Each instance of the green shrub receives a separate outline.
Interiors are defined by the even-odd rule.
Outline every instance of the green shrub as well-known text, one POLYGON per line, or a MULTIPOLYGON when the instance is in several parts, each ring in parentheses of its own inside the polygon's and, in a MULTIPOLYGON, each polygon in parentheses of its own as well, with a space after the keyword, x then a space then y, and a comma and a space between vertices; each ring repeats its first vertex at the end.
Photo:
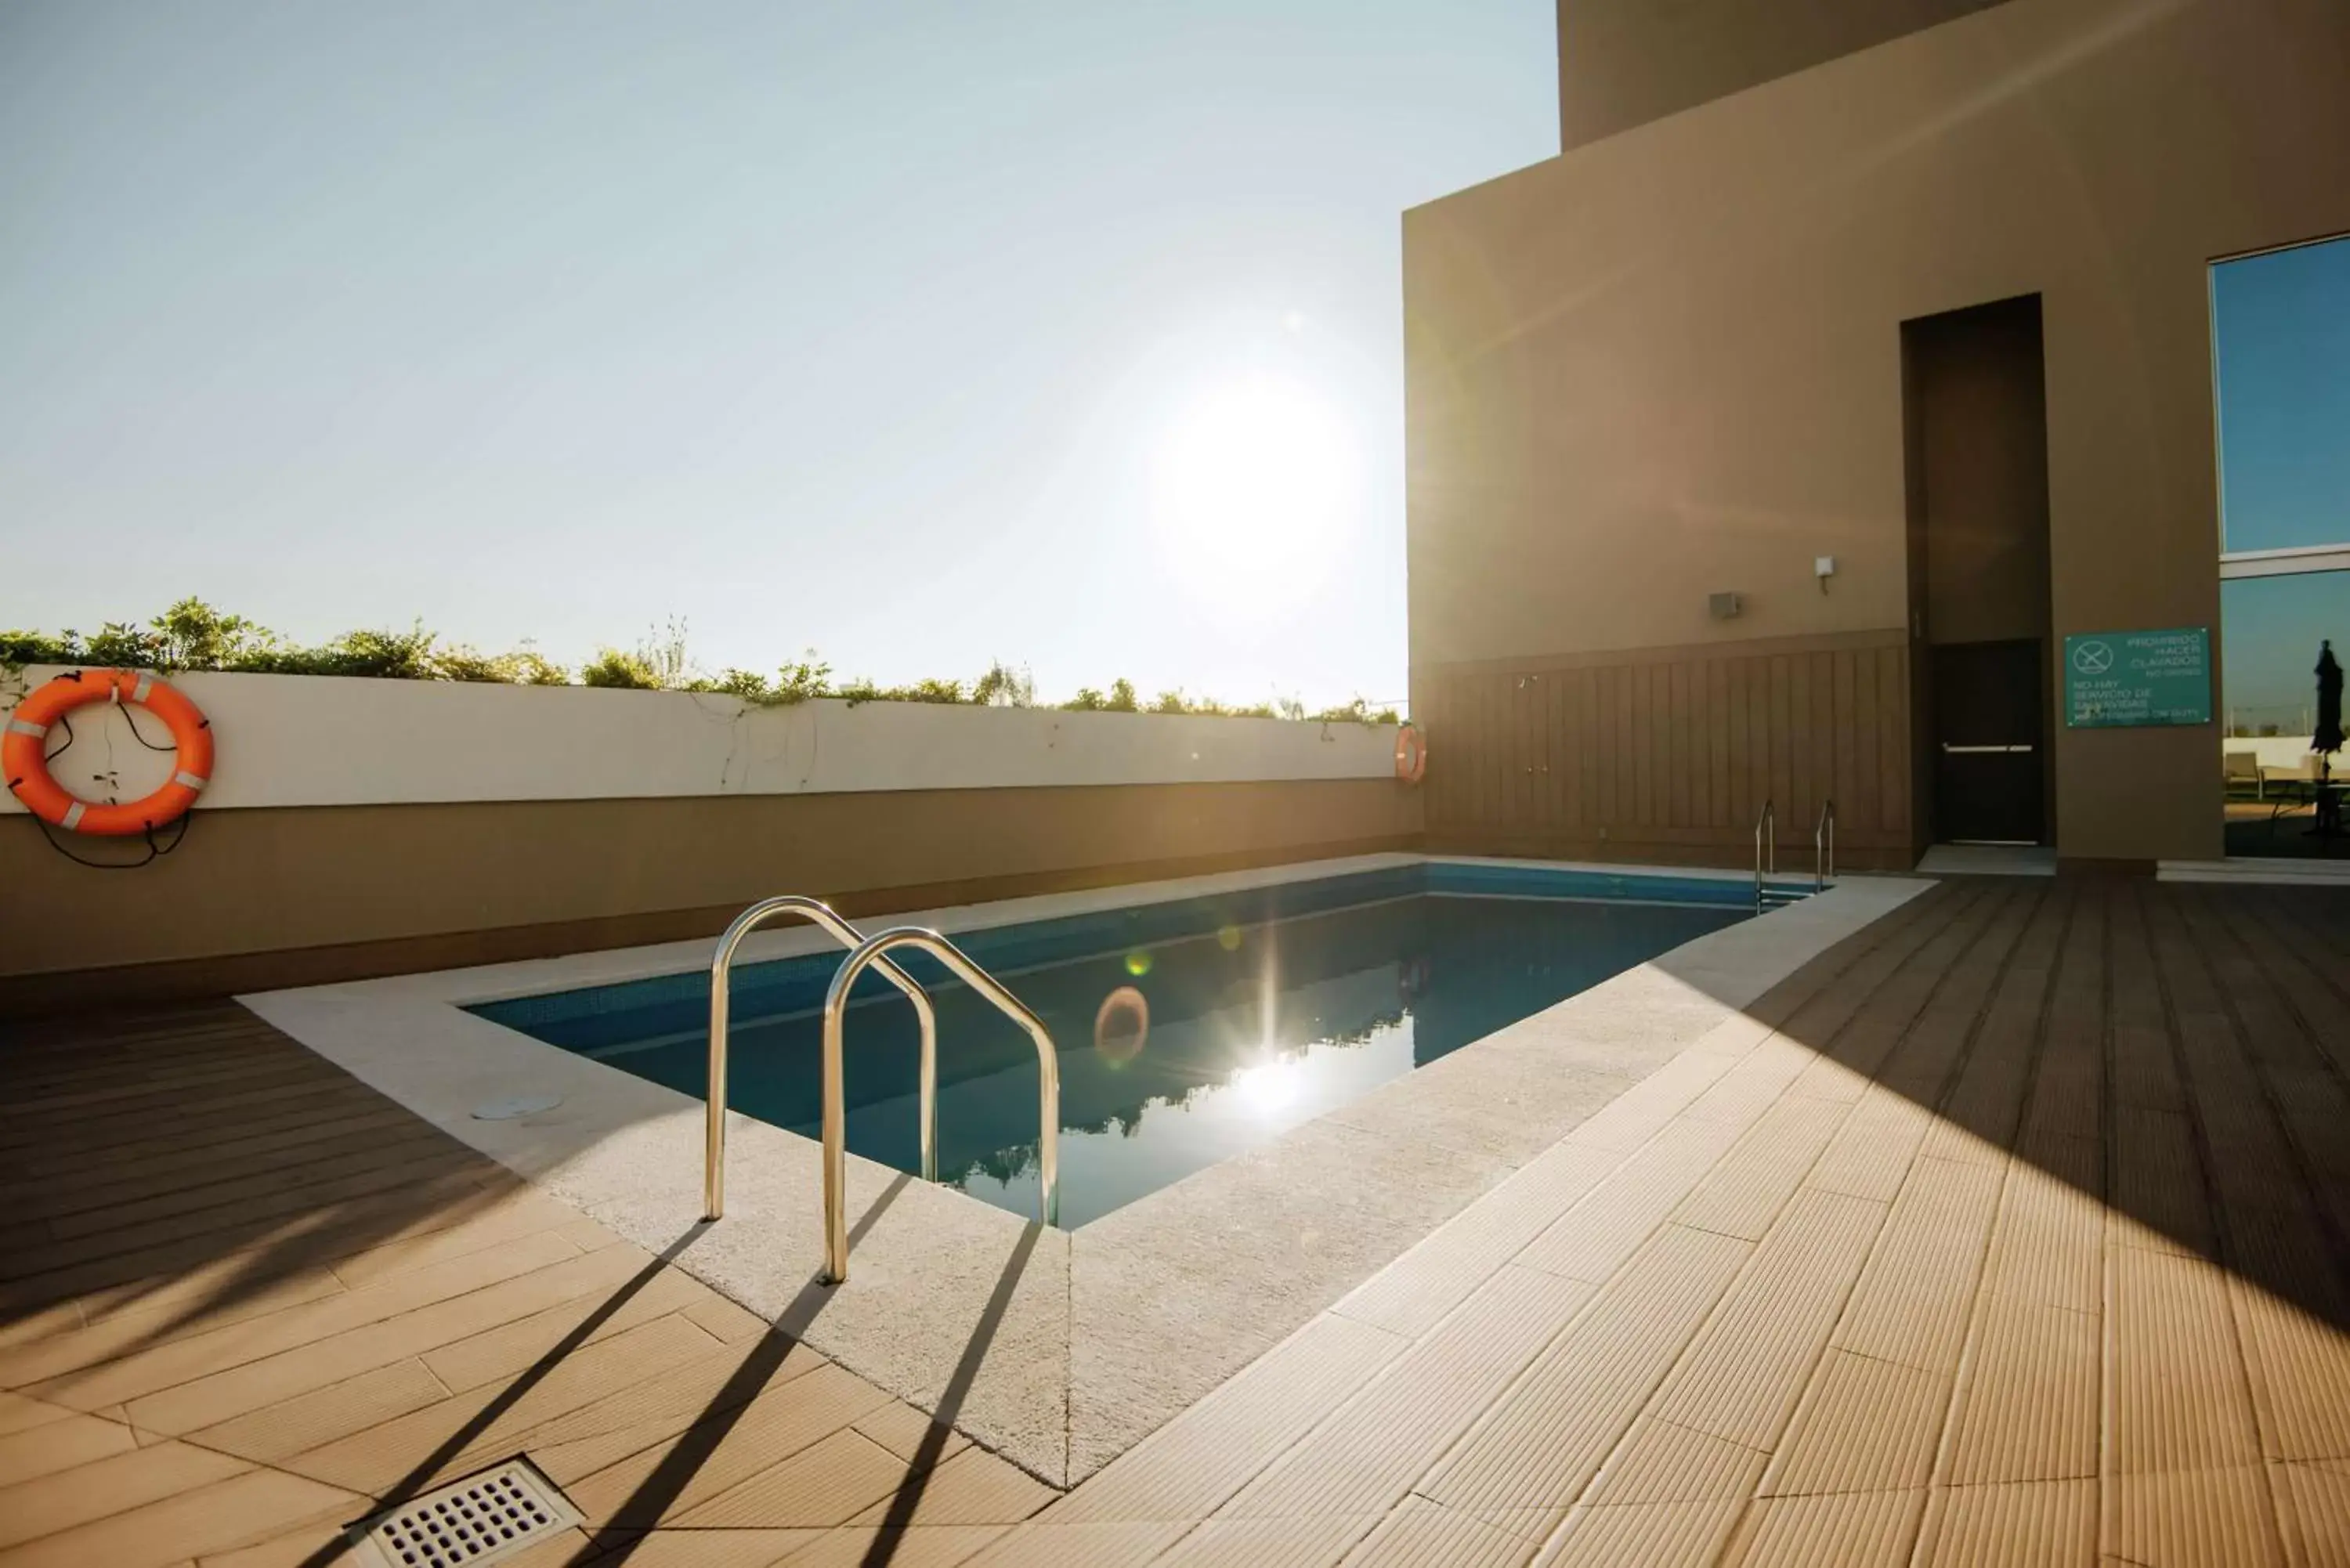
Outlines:
MULTIPOLYGON (((1149 711, 1157 713, 1220 717, 1274 718, 1286 716, 1277 711, 1274 702, 1270 701, 1246 706, 1227 704, 1210 698, 1189 698, 1180 689, 1160 693, 1149 711)), ((1302 707, 1293 703, 1302 716, 1302 707)))
POLYGON ((1363 698, 1357 696, 1348 704, 1329 708, 1308 715, 1309 721, 1326 723, 1350 722, 1369 725, 1388 725, 1399 722, 1399 715, 1392 708, 1372 711, 1363 698))
POLYGON ((435 658, 437 639, 419 622, 405 633, 383 629, 362 629, 346 633, 327 649, 332 673, 387 679, 426 680, 440 678, 435 658))
POLYGON ((809 649, 807 659, 781 666, 774 696, 775 701, 780 703, 795 703, 827 695, 832 667, 815 659, 815 649, 809 649))
POLYGON ((993 660, 989 669, 973 686, 971 701, 978 704, 1024 708, 1035 705, 1034 679, 1025 669, 1015 671, 1000 660, 993 660))
MULTIPOLYGON (((56 634, 24 629, 0 631, 0 671, 14 675, 31 663, 547 685, 569 684, 571 673, 530 648, 487 655, 467 644, 444 644, 419 621, 405 631, 359 628, 315 648, 289 642, 266 628, 189 596, 144 624, 110 620, 88 638, 70 628, 56 634)), ((933 678, 889 688, 865 677, 835 685, 832 668, 809 649, 803 659, 783 665, 773 680, 755 671, 729 667, 713 678, 695 674, 687 646, 685 621, 673 618, 627 651, 606 646, 578 673, 579 683, 591 687, 712 692, 762 706, 787 705, 826 696, 847 701, 1028 707, 1036 702, 1032 675, 996 659, 975 682, 933 678)), ((1397 722, 1393 710, 1371 711, 1364 699, 1311 714, 1293 697, 1241 707, 1189 696, 1179 688, 1159 693, 1147 710, 1154 713, 1274 718, 1378 724, 1397 722)), ((1121 677, 1106 691, 1087 687, 1060 705, 1065 711, 1134 712, 1144 711, 1132 682, 1121 677)))
POLYGON ((496 682, 502 678, 496 673, 498 661, 495 656, 484 655, 468 646, 453 645, 438 649, 434 660, 435 678, 456 682, 496 682))
POLYGON ((1074 698, 1061 705, 1064 711, 1138 711, 1138 704, 1134 687, 1129 680, 1120 678, 1113 682, 1107 692, 1090 687, 1080 688, 1074 698))
POLYGON ((581 684, 590 687, 648 690, 659 690, 661 685, 660 676, 641 656, 607 647, 599 649, 597 658, 583 666, 580 674, 581 684))
POLYGON ((687 649, 687 624, 682 618, 671 617, 663 627, 652 628, 639 644, 633 658, 638 667, 651 676, 653 686, 662 689, 686 689, 692 683, 691 666, 687 649))
POLYGON ((213 670, 239 668, 242 662, 279 648, 281 640, 276 633, 238 615, 222 613, 199 598, 188 597, 172 605, 149 624, 155 633, 159 662, 163 669, 213 670))
POLYGON ((570 673, 565 667, 546 659, 534 649, 525 649, 496 657, 493 663, 500 667, 500 672, 494 678, 520 684, 538 686, 562 686, 570 684, 570 673))
POLYGON ((569 671, 529 649, 494 655, 484 655, 465 645, 440 647, 433 654, 433 678, 453 681, 538 685, 568 685, 569 671))
POLYGON ((84 648, 78 633, 69 629, 53 637, 37 631, 11 629, 0 632, 0 664, 18 666, 31 664, 73 664, 84 661, 84 648))
POLYGON ((127 623, 109 621, 89 640, 86 657, 90 663, 110 667, 151 667, 161 662, 161 639, 154 633, 127 623))
POLYGON ((854 705, 876 701, 912 702, 958 706, 972 700, 966 697, 962 682, 953 680, 926 679, 909 686, 882 687, 869 678, 858 678, 826 694, 844 700, 854 705))
MULTIPOLYGON (((244 672, 319 675, 410 680, 444 679, 438 663, 437 639, 419 624, 405 633, 376 628, 354 630, 322 647, 310 649, 277 644, 254 649, 218 668, 244 672)), ((90 652, 92 663, 120 662, 102 656, 94 639, 90 652)))
POLYGON ((754 704, 765 705, 774 700, 766 677, 756 672, 728 667, 716 679, 690 681, 685 690, 712 692, 733 696, 754 704))

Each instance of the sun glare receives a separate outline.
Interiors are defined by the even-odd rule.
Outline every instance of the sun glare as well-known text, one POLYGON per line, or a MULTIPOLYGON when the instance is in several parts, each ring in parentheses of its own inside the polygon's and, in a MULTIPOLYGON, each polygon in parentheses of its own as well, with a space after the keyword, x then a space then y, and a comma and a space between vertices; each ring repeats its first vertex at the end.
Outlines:
POLYGON ((1257 379, 1232 385, 1201 399, 1183 412, 1159 450, 1152 478, 1153 512, 1162 552, 1176 573, 1210 604, 1249 612, 1295 604, 1314 586, 1331 551, 1342 546, 1361 495, 1360 461, 1344 424, 1326 400, 1303 387, 1279 379, 1257 379))
POLYGON ((1303 1086, 1302 1070, 1297 1063, 1284 1059, 1239 1069, 1229 1081, 1243 1104, 1258 1115, 1274 1115, 1287 1108, 1298 1097, 1303 1086))

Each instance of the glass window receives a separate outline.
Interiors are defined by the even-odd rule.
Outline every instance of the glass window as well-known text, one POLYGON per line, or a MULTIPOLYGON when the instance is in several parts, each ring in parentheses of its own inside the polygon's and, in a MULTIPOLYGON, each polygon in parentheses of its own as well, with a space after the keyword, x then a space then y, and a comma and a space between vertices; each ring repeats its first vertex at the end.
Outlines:
POLYGON ((2317 656, 2323 640, 2332 639, 2337 659, 2350 666, 2350 573, 2329 572, 2228 580, 2221 587, 2222 629, 2223 722, 2228 737, 2302 738, 2303 751, 2314 723, 2317 656))
POLYGON ((2211 275, 2223 550, 2228 554, 2326 545, 2350 546, 2350 236, 2217 263, 2211 275))
POLYGON ((2350 665, 2350 236, 2219 263, 2210 272, 2221 516, 2221 763, 2225 846, 2230 856, 2350 857, 2350 836, 2340 822, 2350 754, 2314 753, 2319 649, 2331 640, 2337 660, 2350 665))

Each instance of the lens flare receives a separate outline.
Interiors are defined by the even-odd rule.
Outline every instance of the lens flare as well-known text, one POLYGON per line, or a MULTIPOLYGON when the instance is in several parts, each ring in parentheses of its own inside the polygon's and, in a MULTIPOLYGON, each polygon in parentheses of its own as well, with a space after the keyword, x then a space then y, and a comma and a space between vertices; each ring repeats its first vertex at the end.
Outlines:
POLYGON ((1128 954, 1123 963, 1128 974, 1138 979, 1147 976, 1152 968, 1152 956, 1147 951, 1138 950, 1128 954))
POLYGON ((1216 939, 1219 946, 1227 952, 1236 951, 1241 945, 1243 939, 1241 929, 1236 925, 1226 924, 1216 932, 1216 939))
POLYGON ((1107 995, 1098 1008, 1094 1026, 1094 1049, 1111 1066, 1122 1066, 1138 1057, 1145 1045, 1149 1027, 1149 1004, 1143 993, 1132 986, 1121 986, 1107 995), (1124 1019, 1129 1026, 1122 1030, 1117 1026, 1124 1019))

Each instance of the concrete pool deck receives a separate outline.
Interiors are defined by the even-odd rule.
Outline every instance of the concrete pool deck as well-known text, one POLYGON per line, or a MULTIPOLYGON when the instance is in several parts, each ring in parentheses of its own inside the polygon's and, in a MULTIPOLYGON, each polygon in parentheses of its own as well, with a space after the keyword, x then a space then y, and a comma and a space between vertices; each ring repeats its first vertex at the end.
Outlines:
MULTIPOLYGON (((463 1012, 462 1002, 700 968, 708 950, 700 943, 251 996, 244 1002, 276 1026, 432 1123, 653 1252, 685 1244, 678 1266, 877 1385, 951 1424, 1053 1486, 1068 1486, 1093 1473, 1591 1121, 1631 1127, 1678 1112, 1769 1032, 1768 1014, 1743 1011, 1814 960, 1933 885, 1915 878, 1867 877, 1699 939, 1411 1073, 1255 1150, 1206 1168, 1070 1233, 1039 1227, 958 1192, 850 1157, 851 1279, 842 1287, 817 1287, 820 1153, 814 1141, 739 1115, 732 1117, 727 1217, 701 1230, 702 1102, 463 1012), (554 1109, 505 1120, 477 1119, 474 1107, 518 1096, 560 1096, 554 1109)), ((1411 863, 1417 857, 1381 856, 936 911, 906 919, 956 930, 1411 863)), ((789 929, 756 937, 753 958, 824 950, 816 932, 789 929)))

